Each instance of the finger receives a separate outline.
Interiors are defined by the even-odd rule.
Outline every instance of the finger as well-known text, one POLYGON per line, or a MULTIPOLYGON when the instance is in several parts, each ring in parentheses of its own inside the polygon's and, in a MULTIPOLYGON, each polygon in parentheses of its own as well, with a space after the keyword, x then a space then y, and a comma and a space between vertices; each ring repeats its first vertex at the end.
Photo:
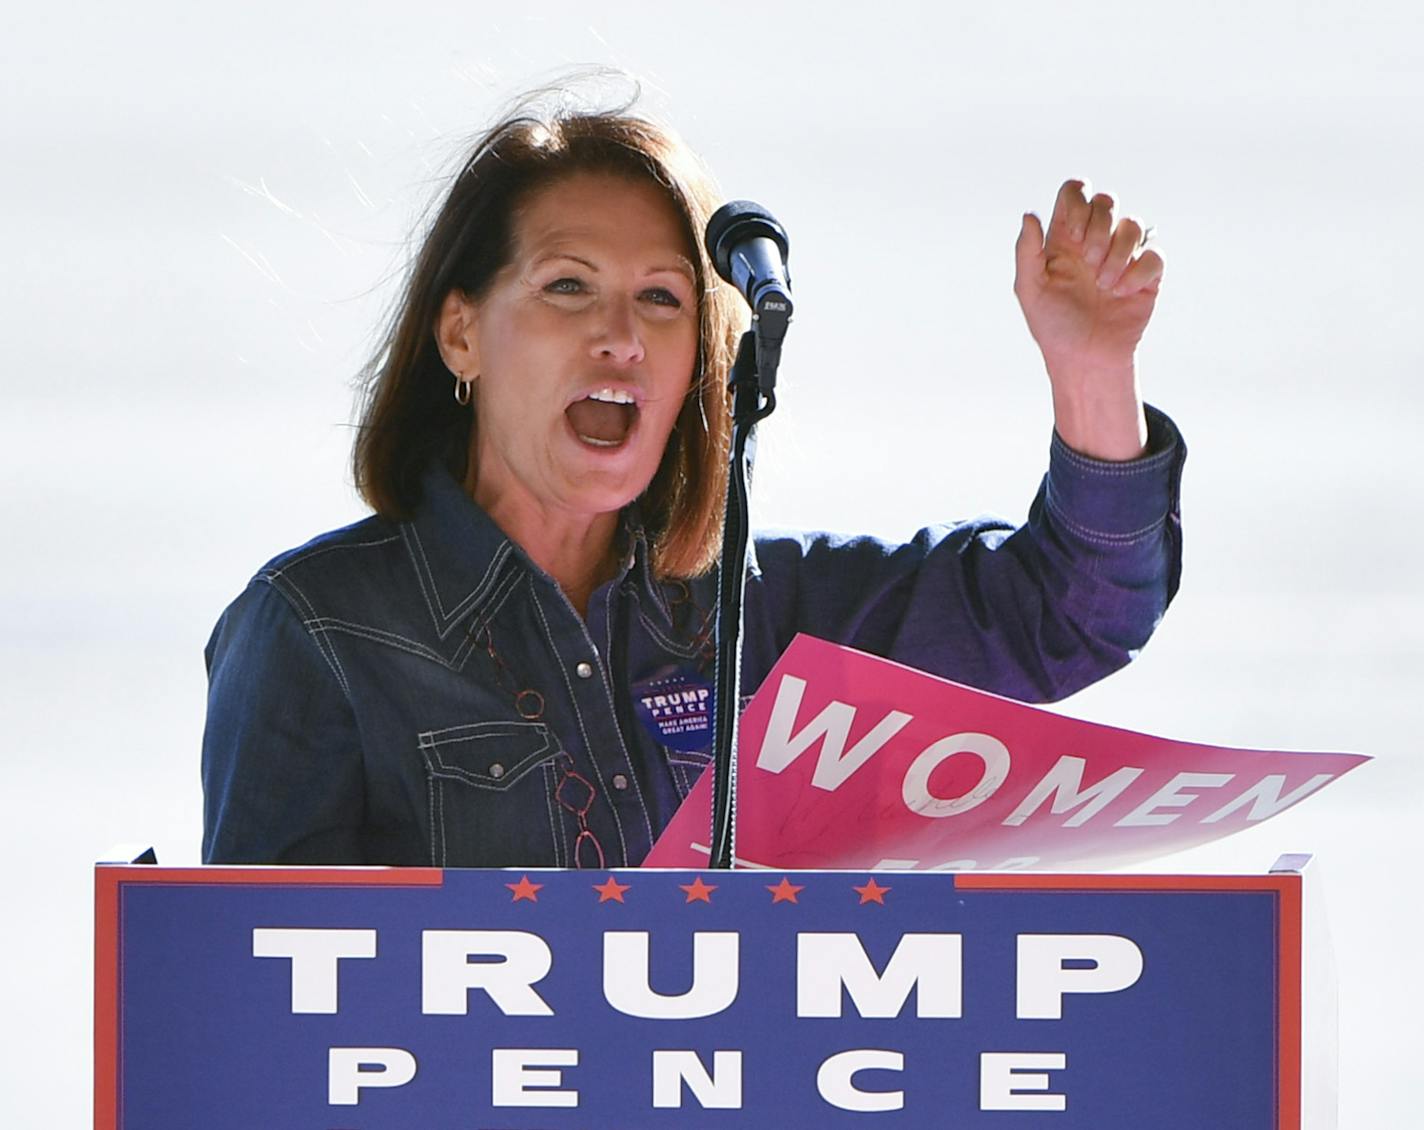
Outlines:
POLYGON ((1147 291, 1155 292, 1159 285, 1164 271, 1164 259, 1159 249, 1153 248, 1145 251, 1127 267, 1113 289, 1113 294, 1120 297, 1147 291))
POLYGON ((1076 242, 1082 239, 1089 212, 1089 206, 1085 193, 1088 186, 1086 181, 1079 179, 1069 179, 1061 186, 1056 199, 1048 233, 1049 241, 1064 239, 1076 242))
POLYGON ((1096 268, 1100 266, 1107 252, 1112 231, 1113 213, 1115 202, 1112 196, 1106 193, 1097 193, 1091 200, 1090 212, 1083 238, 1083 257, 1089 265, 1096 268))
POLYGON ((1044 235, 1041 223, 1034 213, 1026 213, 1023 217, 1021 229, 1015 246, 1016 268, 1016 286, 1038 277, 1042 274, 1044 235))
POLYGON ((1123 218, 1112 235, 1107 252, 1099 269, 1097 284, 1100 290, 1109 290, 1114 286, 1143 241, 1144 230, 1142 224, 1134 218, 1123 218))

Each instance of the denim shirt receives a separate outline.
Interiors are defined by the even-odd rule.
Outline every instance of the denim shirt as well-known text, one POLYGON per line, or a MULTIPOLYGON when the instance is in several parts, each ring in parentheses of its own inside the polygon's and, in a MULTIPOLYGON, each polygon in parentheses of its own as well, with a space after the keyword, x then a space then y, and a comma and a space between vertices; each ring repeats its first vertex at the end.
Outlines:
MULTIPOLYGON (((630 866, 639 863, 709 760, 707 742, 670 737, 639 713, 649 688, 710 686, 715 574, 687 582, 655 580, 641 532, 628 524, 628 551, 618 576, 595 591, 582 619, 560 590, 442 469, 430 470, 417 514, 407 523, 371 517, 278 556, 261 570, 219 620, 206 650, 210 688, 203 752, 205 861, 460 866, 630 866)), ((808 632, 1021 701, 1057 700, 1120 667, 1145 643, 1177 588, 1181 557, 1178 485, 1186 449, 1169 419, 1149 408, 1149 454, 1128 464, 1092 461, 1053 438, 1049 469, 1022 529, 991 520, 928 527, 906 544, 820 533, 763 533, 748 555, 742 689, 752 693, 797 632, 808 632)))

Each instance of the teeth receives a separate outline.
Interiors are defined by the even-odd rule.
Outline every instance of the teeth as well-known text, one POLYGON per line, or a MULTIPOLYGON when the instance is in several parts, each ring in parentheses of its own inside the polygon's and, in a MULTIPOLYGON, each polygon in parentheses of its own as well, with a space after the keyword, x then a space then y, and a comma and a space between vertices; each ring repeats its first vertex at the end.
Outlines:
POLYGON ((580 434, 580 440, 588 444, 601 447, 611 447, 618 446, 621 441, 615 440, 609 440, 601 439, 580 434))
POLYGON ((608 386, 588 395, 587 399, 614 404, 633 404, 634 400, 631 394, 618 390, 614 390, 608 386))

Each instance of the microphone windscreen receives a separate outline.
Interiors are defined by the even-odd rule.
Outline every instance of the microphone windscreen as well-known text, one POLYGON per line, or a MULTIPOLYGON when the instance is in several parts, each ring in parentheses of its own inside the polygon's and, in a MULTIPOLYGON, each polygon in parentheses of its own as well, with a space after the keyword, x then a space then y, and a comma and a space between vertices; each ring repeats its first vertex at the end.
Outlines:
POLYGON ((738 200, 723 205, 710 217, 705 235, 705 247, 716 271, 725 281, 732 282, 730 257, 733 247, 747 240, 762 237, 772 239, 779 247, 783 263, 789 256, 789 241, 784 229, 764 207, 752 201, 738 200))

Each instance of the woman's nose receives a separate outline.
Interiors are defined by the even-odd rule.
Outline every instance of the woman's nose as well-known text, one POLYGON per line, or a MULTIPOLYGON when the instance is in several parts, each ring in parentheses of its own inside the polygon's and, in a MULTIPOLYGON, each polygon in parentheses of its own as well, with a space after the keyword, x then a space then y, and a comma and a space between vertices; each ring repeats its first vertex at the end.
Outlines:
POLYGON ((619 299, 600 304, 600 322, 594 339, 593 348, 595 357, 622 365, 629 365, 641 362, 644 356, 644 347, 633 301, 625 299, 619 299))

